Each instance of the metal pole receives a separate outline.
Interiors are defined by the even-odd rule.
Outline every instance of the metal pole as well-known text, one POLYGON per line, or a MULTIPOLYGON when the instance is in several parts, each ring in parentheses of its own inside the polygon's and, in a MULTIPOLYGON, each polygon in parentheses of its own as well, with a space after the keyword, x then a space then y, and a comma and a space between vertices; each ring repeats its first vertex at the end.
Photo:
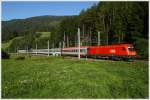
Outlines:
POLYGON ((123 32, 122 35, 122 42, 123 44, 123 40, 124 36, 123 38, 123 32))
POLYGON ((100 32, 98 30, 98 47, 100 44, 100 32))
POLYGON ((14 48, 14 53, 16 53, 16 45, 14 48))
POLYGON ((76 47, 76 35, 75 37, 75 40, 74 43, 76 47))
POLYGON ((87 54, 86 56, 86 61, 87 59, 87 54))
POLYGON ((54 48, 54 43, 53 41, 52 48, 54 48))
POLYGON ((64 39, 63 44, 63 48, 65 48, 65 31, 64 33, 64 39))
MULTIPOLYGON (((83 27, 82 31, 83 31, 82 39, 83 41, 85 36, 84 33, 85 33, 84 30, 84 25, 83 23, 83 27)), ((83 42, 81 42, 81 45, 86 44, 83 42)))
POLYGON ((36 56, 37 54, 37 42, 36 44, 36 56))
MULTIPOLYGON (((63 47, 62 46, 64 45, 61 45, 61 57, 62 55, 62 49, 63 47)), ((63 44, 63 42, 60 43, 63 44)))
POLYGON ((9 46, 8 49, 8 53, 10 53, 9 50, 9 46))
POLYGON ((90 47, 91 45, 91 41, 92 43, 91 38, 91 26, 90 29, 90 47))
POLYGON ((61 48, 61 42, 59 42, 59 48, 61 48))
POLYGON ((78 59, 80 59, 80 28, 78 28, 78 59))
POLYGON ((48 57, 49 55, 49 39, 48 41, 48 57))
MULTIPOLYGON (((109 38, 108 33, 108 29, 107 30, 107 46, 109 43, 109 38)), ((108 28, 108 26, 106 27, 108 28)))
POLYGON ((84 37, 84 23, 83 25, 83 39, 84 37))
POLYGON ((18 45, 17 47, 17 56, 18 54, 18 45))
POLYGON ((67 47, 69 47, 69 38, 67 34, 67 47))
POLYGON ((65 42, 63 40, 63 49, 65 46, 65 42))
POLYGON ((118 43, 120 43, 120 32, 119 35, 118 43))
POLYGON ((27 47, 27 55, 28 53, 28 45, 27 47))
POLYGON ((59 42, 60 54, 61 57, 62 51, 61 53, 62 45, 61 47, 62 43, 60 42, 59 42))

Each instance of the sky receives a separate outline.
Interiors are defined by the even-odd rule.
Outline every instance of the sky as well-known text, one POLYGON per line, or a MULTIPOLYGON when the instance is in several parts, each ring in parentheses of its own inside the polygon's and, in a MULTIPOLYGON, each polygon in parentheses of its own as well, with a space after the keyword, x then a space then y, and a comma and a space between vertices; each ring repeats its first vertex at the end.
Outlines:
POLYGON ((7 1, 4 2, 3 0, 2 5, 2 18, 3 22, 5 20, 18 19, 22 19, 35 16, 52 15, 60 16, 67 15, 78 15, 80 13, 82 9, 86 9, 91 7, 93 5, 97 3, 99 3, 95 1, 81 2, 51 2, 53 1, 49 2, 48 1, 46 2, 28 2, 30 1, 26 2, 28 1, 20 2, 15 1, 13 2, 8 1, 6 2, 7 1))

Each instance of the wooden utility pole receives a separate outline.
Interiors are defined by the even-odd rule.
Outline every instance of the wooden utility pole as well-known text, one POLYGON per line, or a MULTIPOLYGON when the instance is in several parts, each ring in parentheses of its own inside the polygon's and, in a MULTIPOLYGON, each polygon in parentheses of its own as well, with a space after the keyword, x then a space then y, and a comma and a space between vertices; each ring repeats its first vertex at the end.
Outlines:
POLYGON ((78 59, 80 59, 80 28, 78 28, 78 59))
POLYGON ((47 45, 48 43, 48 57, 49 55, 49 39, 47 45))
POLYGON ((101 45, 100 42, 100 31, 98 31, 98 46, 101 45))

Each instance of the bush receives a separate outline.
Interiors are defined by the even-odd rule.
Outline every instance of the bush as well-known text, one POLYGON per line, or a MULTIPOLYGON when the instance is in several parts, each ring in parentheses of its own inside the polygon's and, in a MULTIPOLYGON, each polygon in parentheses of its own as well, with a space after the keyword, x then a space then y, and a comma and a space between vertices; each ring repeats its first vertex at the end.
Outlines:
POLYGON ((9 59, 10 55, 2 49, 2 54, 1 52, 2 56, 2 59, 9 59))
POLYGON ((15 59, 17 60, 24 60, 26 58, 24 56, 20 56, 15 59))
POLYGON ((148 40, 147 40, 143 38, 139 38, 135 41, 134 45, 135 43, 135 48, 137 51, 137 53, 141 59, 148 59, 148 40))

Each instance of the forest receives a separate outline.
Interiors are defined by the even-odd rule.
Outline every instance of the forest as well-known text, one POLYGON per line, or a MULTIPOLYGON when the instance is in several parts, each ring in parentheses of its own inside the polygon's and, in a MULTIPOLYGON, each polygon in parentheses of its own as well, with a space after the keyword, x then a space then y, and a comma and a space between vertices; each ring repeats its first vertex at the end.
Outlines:
POLYGON ((140 57, 144 59, 148 59, 148 26, 148 18, 149 14, 148 7, 148 2, 98 2, 100 3, 94 5, 90 8, 82 10, 79 15, 73 16, 56 16, 50 17, 46 16, 46 18, 41 16, 42 17, 35 17, 24 20, 19 20, 3 21, 2 24, 2 44, 6 43, 12 40, 12 42, 4 49, 9 52, 16 52, 16 48, 23 49, 34 49, 36 43, 38 44, 38 48, 46 48, 47 46, 47 40, 51 41, 50 42, 50 47, 52 48, 53 47, 58 48, 63 41, 65 41, 66 47, 76 46, 77 44, 77 29, 80 28, 81 32, 81 45, 98 45, 98 32, 100 32, 100 45, 107 45, 124 43, 128 43, 133 44, 137 53, 140 57), (48 36, 43 38, 39 38, 42 33, 43 32, 49 32, 48 36))

